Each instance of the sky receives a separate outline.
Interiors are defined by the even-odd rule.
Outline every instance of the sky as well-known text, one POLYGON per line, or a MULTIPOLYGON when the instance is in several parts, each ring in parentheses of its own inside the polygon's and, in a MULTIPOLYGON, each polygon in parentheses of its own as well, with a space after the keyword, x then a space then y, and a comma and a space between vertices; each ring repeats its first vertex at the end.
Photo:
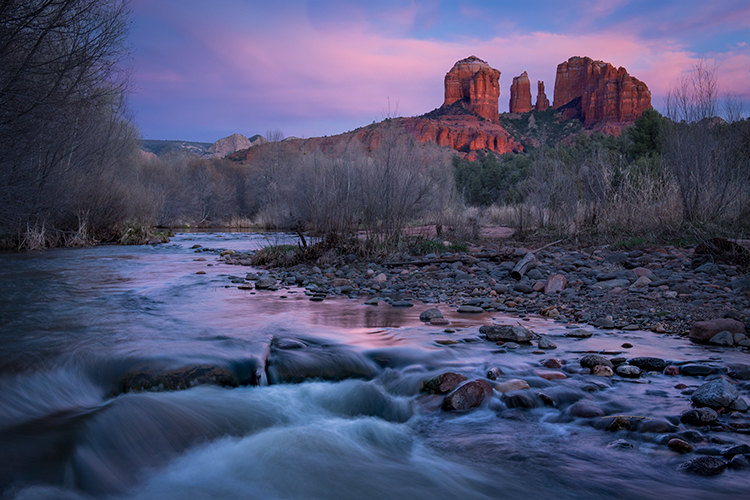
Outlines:
POLYGON ((444 97, 443 78, 456 61, 474 55, 501 71, 499 112, 507 111, 511 79, 526 70, 532 83, 532 100, 536 100, 536 80, 544 80, 548 98, 552 101, 557 65, 576 55, 612 63, 650 86, 653 107, 663 110, 665 95, 702 60, 716 66, 720 94, 729 93, 743 100, 746 114, 750 109, 750 0, 468 0, 464 1, 412 0, 256 0, 131 0, 132 24, 129 39, 133 89, 129 99, 133 115, 144 139, 164 139, 211 142, 238 132, 248 137, 278 130, 285 136, 308 137, 339 134, 390 116, 418 116, 441 106, 444 97))

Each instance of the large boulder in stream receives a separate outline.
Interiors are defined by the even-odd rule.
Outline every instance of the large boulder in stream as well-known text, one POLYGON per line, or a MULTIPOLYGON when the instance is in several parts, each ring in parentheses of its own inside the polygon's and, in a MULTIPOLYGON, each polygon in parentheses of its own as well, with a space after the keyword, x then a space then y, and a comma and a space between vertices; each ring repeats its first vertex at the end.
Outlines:
POLYGON ((199 365, 169 369, 145 367, 127 375, 123 381, 122 392, 141 391, 165 391, 184 390, 194 386, 208 384, 221 386, 236 387, 242 384, 236 374, 227 368, 213 365, 202 364, 199 365))
POLYGON ((457 385, 467 380, 466 377, 460 374, 452 372, 447 372, 442 374, 424 382, 422 388, 426 392, 433 394, 445 394, 455 389, 457 385))
POLYGON ((707 407, 716 408, 729 407, 739 396, 738 390, 730 383, 724 379, 716 379, 702 385, 691 394, 691 399, 694 404, 699 407, 707 407))

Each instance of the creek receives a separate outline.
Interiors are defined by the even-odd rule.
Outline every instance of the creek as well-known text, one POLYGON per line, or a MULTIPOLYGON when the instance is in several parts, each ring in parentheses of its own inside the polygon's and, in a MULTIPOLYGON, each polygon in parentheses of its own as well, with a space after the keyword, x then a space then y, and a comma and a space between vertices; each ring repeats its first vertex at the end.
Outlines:
POLYGON ((264 499, 389 499, 745 498, 750 484, 750 472, 731 470, 712 478, 687 475, 677 467, 687 459, 666 447, 668 437, 682 433, 710 454, 732 444, 750 444, 750 435, 737 433, 708 433, 679 424, 679 415, 690 407, 690 397, 674 386, 684 384, 692 390, 703 383, 699 378, 650 373, 640 379, 604 378, 582 373, 576 361, 586 352, 605 352, 612 356, 655 356, 675 363, 696 362, 718 366, 746 361, 747 354, 692 345, 686 339, 641 331, 596 331, 590 339, 565 338, 568 327, 545 319, 461 313, 439 304, 454 332, 419 322, 419 313, 435 304, 403 308, 362 305, 368 297, 337 297, 314 303, 298 286, 271 291, 241 290, 228 278, 254 269, 227 265, 210 255, 193 253, 192 245, 249 251, 267 244, 267 238, 250 233, 178 233, 169 244, 132 247, 112 246, 0 255, 0 494, 3 498, 264 499), (505 379, 526 380, 537 404, 516 408, 497 391, 478 408, 463 412, 441 411, 442 396, 421 394, 421 383, 448 370, 481 379, 493 365, 501 368, 505 379), (224 387, 206 383, 173 391, 157 385, 145 391, 126 390, 134 375, 187 368, 209 367, 239 383, 224 387), (495 321, 523 325, 554 340, 558 349, 537 355, 534 345, 505 350, 479 337, 478 327, 495 321), (609 433, 601 416, 583 418, 569 409, 582 403, 598 408, 603 416, 627 415, 662 424, 609 433), (538 376, 541 360, 552 357, 565 359, 564 379, 550 380, 538 376), (632 447, 607 446, 617 439, 625 439, 632 447), (546 405, 537 394, 547 394, 546 405))

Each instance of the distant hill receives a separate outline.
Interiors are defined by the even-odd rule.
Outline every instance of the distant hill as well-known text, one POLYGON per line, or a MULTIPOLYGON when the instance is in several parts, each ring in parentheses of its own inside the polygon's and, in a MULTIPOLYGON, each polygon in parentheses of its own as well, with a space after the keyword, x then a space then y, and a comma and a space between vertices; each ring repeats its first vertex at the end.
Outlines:
POLYGON ((143 151, 154 154, 158 156, 163 156, 172 153, 188 153, 197 156, 202 156, 207 153, 208 149, 212 146, 212 143, 197 142, 173 140, 141 140, 141 147, 143 151))

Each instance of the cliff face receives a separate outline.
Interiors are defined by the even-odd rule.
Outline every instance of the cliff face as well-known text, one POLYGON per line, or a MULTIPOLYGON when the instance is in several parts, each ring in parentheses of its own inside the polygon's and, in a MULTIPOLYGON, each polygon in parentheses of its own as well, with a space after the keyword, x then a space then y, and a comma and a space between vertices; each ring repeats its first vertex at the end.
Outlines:
POLYGON ((498 101, 500 93, 499 81, 500 71, 490 67, 486 62, 474 56, 471 56, 455 63, 452 69, 446 74, 444 82, 445 90, 445 97, 443 106, 448 107, 459 101, 469 111, 494 122, 498 122, 498 101))
POLYGON ((521 75, 513 78, 512 84, 510 90, 510 94, 509 111, 512 113, 524 113, 532 110, 532 103, 530 87, 530 81, 527 72, 524 71, 521 75))
POLYGON ((651 94, 646 84, 628 74, 624 67, 616 68, 610 64, 602 61, 595 61, 587 57, 573 57, 557 66, 553 108, 562 109, 563 117, 567 119, 577 117, 583 120, 585 128, 602 128, 609 124, 632 124, 646 109, 651 108, 651 94))
POLYGON ((541 112, 549 109, 550 103, 545 93, 545 87, 543 81, 538 81, 538 87, 537 100, 534 109, 541 112))

